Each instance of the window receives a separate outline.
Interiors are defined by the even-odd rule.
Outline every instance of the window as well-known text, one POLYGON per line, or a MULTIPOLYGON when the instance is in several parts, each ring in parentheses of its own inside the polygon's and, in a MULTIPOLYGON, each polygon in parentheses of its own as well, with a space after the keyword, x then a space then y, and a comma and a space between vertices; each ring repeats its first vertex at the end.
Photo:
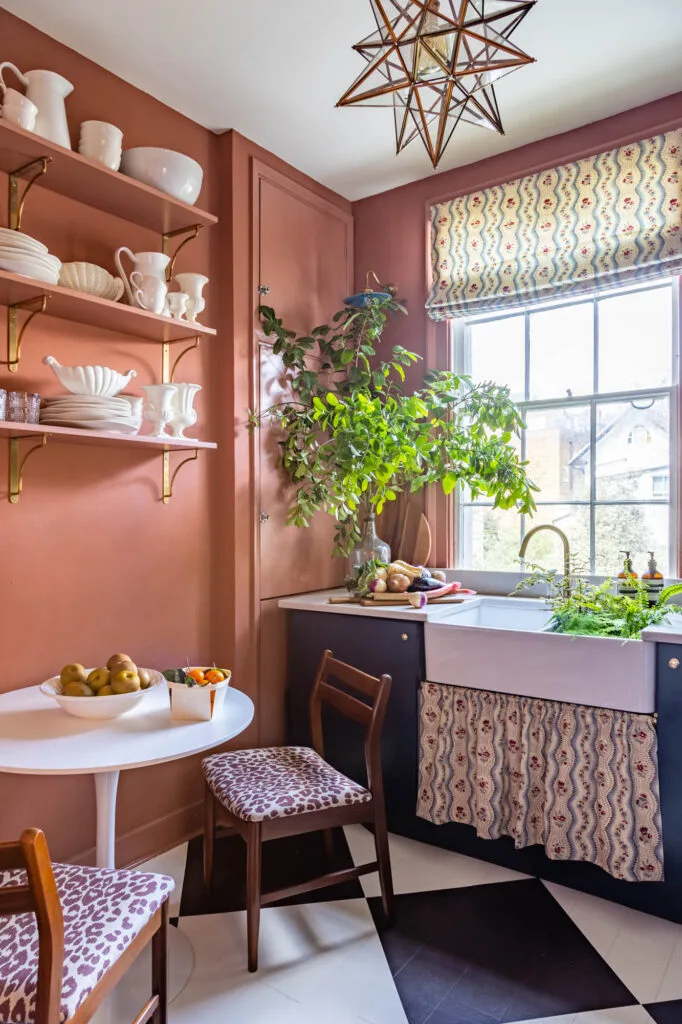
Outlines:
MULTIPOLYGON (((677 359, 676 280, 549 305, 453 323, 454 365, 474 378, 506 385, 524 410, 527 426, 517 443, 531 477, 541 489, 536 496, 537 512, 533 518, 491 508, 492 502, 481 499, 472 502, 464 492, 457 499, 457 566, 468 568, 519 571, 518 549, 526 532, 540 523, 553 523, 567 534, 576 564, 591 574, 614 575, 622 565, 622 550, 631 550, 635 571, 644 572, 650 550, 654 550, 662 573, 676 574, 676 532, 672 497, 676 492, 677 359)), ((547 530, 532 540, 527 559, 550 568, 560 566, 558 538, 547 530)))

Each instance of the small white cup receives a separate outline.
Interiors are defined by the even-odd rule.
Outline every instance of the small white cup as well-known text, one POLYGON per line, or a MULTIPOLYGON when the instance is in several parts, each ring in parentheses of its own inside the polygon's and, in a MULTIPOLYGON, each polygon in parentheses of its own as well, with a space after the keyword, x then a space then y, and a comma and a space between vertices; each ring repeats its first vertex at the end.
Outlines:
POLYGON ((182 317, 186 311, 189 297, 186 293, 180 292, 168 292, 166 299, 167 307, 171 317, 178 319, 182 317))
POLYGON ((133 271, 130 276, 130 282, 132 286, 135 300, 141 308, 152 312, 158 315, 162 314, 166 303, 167 289, 166 283, 154 275, 144 275, 137 271, 133 271))
POLYGON ((80 154, 101 164, 113 170, 118 170, 121 162, 123 132, 114 125, 99 121, 86 121, 81 124, 79 147, 80 154))
POLYGON ((30 132, 34 131, 38 108, 34 103, 21 93, 14 89, 8 87, 5 91, 2 103, 2 118, 30 132))

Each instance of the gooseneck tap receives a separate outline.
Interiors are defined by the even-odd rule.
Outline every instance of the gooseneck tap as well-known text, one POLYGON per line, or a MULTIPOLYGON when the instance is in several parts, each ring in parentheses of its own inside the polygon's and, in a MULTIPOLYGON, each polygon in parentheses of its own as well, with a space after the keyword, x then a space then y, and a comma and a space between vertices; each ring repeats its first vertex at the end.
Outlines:
POLYGON ((529 531, 524 538, 519 553, 519 558, 524 561, 528 545, 532 537, 539 532, 544 530, 548 530, 557 534, 561 540, 563 546, 564 556, 564 572, 565 580, 563 590, 565 596, 569 596, 570 592, 570 550, 568 538, 562 530, 553 524, 540 524, 529 531))

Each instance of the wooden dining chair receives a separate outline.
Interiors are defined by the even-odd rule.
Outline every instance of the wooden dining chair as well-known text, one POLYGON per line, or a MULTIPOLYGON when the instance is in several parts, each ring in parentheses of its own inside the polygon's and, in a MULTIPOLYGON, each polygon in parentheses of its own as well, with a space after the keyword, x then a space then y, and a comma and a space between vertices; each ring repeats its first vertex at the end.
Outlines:
POLYGON ((217 816, 244 838, 247 849, 247 935, 249 971, 257 971, 260 910, 262 906, 315 889, 346 882, 376 871, 379 875, 384 913, 391 921, 393 894, 380 756, 381 733, 391 686, 391 676, 375 678, 339 661, 327 650, 323 655, 310 700, 310 723, 313 748, 288 746, 235 751, 206 757, 203 762, 206 786, 204 845, 204 881, 209 888, 212 881, 217 816), (330 872, 306 882, 266 893, 261 892, 261 857, 263 841, 320 830, 324 831, 327 854, 332 855, 332 828, 357 823, 373 824, 377 860, 359 866, 330 872), (324 760, 322 717, 323 701, 365 727, 366 788, 342 774, 324 760), (366 702, 346 691, 364 694, 366 702), (341 682, 343 689, 330 680, 341 682))
POLYGON ((18 1024, 86 1024, 144 947, 152 943, 152 994, 132 1024, 167 1024, 166 951, 169 896, 175 885, 172 879, 162 875, 125 870, 104 869, 51 863, 45 836, 41 830, 34 828, 24 831, 18 842, 0 843, 0 1020, 18 1024))

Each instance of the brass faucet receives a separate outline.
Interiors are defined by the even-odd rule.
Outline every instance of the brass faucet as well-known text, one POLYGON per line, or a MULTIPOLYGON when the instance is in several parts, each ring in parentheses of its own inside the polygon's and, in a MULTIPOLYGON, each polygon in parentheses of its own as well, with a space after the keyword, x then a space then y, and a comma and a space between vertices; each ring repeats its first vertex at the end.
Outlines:
POLYGON ((570 550, 568 538, 562 530, 553 524, 541 524, 530 530, 524 537, 519 553, 519 558, 524 561, 525 555, 529 542, 534 535, 543 530, 548 530, 557 534, 561 540, 564 552, 564 572, 565 580, 563 590, 564 596, 570 596, 570 550))

